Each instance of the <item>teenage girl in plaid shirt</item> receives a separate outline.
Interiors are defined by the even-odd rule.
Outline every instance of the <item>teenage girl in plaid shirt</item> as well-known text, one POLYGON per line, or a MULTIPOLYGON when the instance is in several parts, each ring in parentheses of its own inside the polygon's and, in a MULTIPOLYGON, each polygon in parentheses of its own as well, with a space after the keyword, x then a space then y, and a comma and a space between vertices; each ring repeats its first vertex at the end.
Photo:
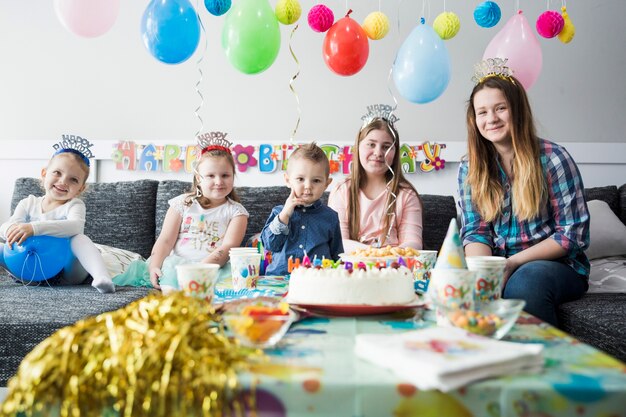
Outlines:
POLYGON ((584 188, 578 168, 564 147, 537 137, 528 98, 521 83, 511 75, 506 67, 497 67, 495 71, 474 79, 477 83, 469 99, 467 111, 468 153, 460 165, 458 179, 462 226, 461 233, 466 255, 494 255, 507 257, 503 298, 525 299, 526 311, 553 325, 557 324, 556 308, 559 304, 580 298, 588 289, 589 262, 584 252, 589 243, 589 215, 583 192, 584 188))

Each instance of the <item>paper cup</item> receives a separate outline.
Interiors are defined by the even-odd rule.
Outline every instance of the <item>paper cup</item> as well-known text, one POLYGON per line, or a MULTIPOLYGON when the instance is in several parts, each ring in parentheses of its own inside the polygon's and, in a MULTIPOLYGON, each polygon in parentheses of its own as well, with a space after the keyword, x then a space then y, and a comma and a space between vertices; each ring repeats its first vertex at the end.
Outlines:
POLYGON ((441 304, 455 304, 460 306, 471 307, 474 305, 473 291, 476 279, 476 272, 465 269, 433 269, 431 272, 431 280, 428 290, 428 294, 430 298, 441 304))
POLYGON ((469 269, 476 272, 476 280, 474 288, 474 299, 477 301, 493 301, 501 298, 503 280, 506 258, 495 256, 472 256, 465 258, 469 269))
POLYGON ((415 256, 415 264, 413 268, 414 283, 416 291, 420 293, 424 293, 426 292, 430 281, 431 271, 437 260, 437 251, 431 250, 420 250, 418 256, 415 256))
MULTIPOLYGON (((435 305, 440 304, 448 306, 457 306, 465 308, 473 308, 474 304, 474 289, 476 278, 476 272, 465 269, 433 269, 431 272, 431 280, 429 284, 427 294, 435 305)), ((450 325, 444 314, 436 308, 436 312, 437 324, 441 326, 450 325)))
POLYGON ((233 289, 237 291, 248 288, 256 288, 256 284, 260 273, 260 266, 262 255, 258 253, 239 251, 232 252, 231 250, 230 256, 233 289))
POLYGON ((218 272, 221 265, 215 264, 195 263, 191 264, 176 265, 177 280, 179 287, 186 295, 198 298, 211 302, 214 294, 214 290, 218 277, 218 272))

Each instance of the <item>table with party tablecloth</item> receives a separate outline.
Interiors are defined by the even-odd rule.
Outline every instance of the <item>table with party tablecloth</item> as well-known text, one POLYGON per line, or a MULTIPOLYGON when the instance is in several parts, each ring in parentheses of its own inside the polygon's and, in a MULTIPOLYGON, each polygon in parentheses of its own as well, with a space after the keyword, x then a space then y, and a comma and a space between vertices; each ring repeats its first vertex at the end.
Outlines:
MULTIPOLYGON (((507 376, 480 381, 446 393, 438 391, 422 391, 386 370, 359 359, 354 353, 355 337, 363 333, 392 334, 436 325, 422 309, 400 311, 388 314, 340 317, 302 314, 276 348, 264 350, 269 360, 252 368, 251 372, 240 375, 243 385, 255 388, 257 413, 261 416, 348 416, 353 417, 412 416, 429 417, 484 416, 489 417, 508 416, 568 416, 626 416, 626 365, 604 353, 523 312, 504 340, 522 343, 541 343, 544 347, 544 369, 541 373, 507 376)), ((288 279, 281 277, 261 277, 255 290, 234 291, 227 276, 216 287, 216 302, 224 302, 237 298, 271 294, 282 295, 288 290, 288 279)))

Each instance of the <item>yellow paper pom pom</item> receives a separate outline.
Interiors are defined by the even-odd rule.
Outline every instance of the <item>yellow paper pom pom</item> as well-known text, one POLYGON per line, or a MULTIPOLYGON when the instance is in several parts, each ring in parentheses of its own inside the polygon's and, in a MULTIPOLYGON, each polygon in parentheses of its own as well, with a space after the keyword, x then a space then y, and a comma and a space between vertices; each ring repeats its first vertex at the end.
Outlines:
POLYGON ((459 32, 460 26, 460 19, 455 13, 451 12, 443 12, 437 16, 433 23, 433 27, 437 34, 444 40, 448 40, 454 37, 459 32))
POLYGON ((557 35, 560 41, 567 44, 574 38, 575 32, 575 27, 571 21, 567 12, 566 11, 566 7, 562 7, 562 16, 564 20, 564 24, 563 28, 559 34, 557 35))
POLYGON ((389 30, 389 20, 387 16, 383 13, 378 11, 379 12, 373 12, 368 15, 364 21, 362 26, 366 33, 369 38, 373 40, 379 40, 385 37, 389 30))
POLYGON ((301 14, 301 6, 297 0, 279 0, 276 5, 275 10, 275 14, 277 18, 282 24, 289 25, 294 23, 300 18, 301 14))

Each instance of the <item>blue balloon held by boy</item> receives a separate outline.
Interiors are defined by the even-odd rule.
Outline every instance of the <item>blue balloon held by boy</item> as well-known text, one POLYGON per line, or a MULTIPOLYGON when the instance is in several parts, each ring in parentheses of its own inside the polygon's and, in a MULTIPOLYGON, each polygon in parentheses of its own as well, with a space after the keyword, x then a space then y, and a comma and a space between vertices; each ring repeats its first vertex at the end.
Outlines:
POLYGON ((42 235, 29 237, 22 245, 13 244, 11 248, 5 243, 3 253, 5 263, 10 272, 16 277, 28 282, 37 282, 46 280, 55 276, 67 265, 71 255, 70 239, 42 235))

